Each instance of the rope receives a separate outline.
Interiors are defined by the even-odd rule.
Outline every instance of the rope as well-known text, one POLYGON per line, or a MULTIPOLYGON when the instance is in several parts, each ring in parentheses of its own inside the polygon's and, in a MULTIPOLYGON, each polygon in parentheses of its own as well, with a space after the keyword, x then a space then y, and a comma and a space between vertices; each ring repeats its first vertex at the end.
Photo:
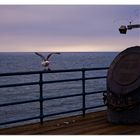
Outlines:
POLYGON ((120 95, 116 96, 115 94, 111 94, 103 93, 103 100, 105 105, 107 105, 107 107, 113 110, 118 111, 122 111, 131 110, 137 107, 138 106, 140 106, 140 101, 133 101, 132 94, 131 96, 129 95, 130 96, 126 95, 120 95))

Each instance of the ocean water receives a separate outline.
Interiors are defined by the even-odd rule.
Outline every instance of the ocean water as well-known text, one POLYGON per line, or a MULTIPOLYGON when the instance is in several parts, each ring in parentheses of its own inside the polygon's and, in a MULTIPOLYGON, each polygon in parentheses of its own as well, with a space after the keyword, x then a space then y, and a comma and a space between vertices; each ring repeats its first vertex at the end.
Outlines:
MULTIPOLYGON (((52 70, 65 69, 86 68, 105 67, 110 65, 112 61, 118 53, 116 52, 102 52, 86 53, 61 53, 61 55, 56 55, 51 57, 50 62, 51 60, 50 67, 52 70)), ((0 53, 0 73, 11 72, 18 72, 42 70, 43 69, 41 65, 41 59, 33 53, 0 53)), ((22 101, 31 99, 35 99, 39 98, 39 88, 38 84, 33 86, 14 87, 8 88, 4 88, 0 89, 0 103, 6 103, 18 101, 22 101)), ((26 118, 39 115, 39 103, 27 103, 29 104, 15 105, 7 107, 0 107, 0 122, 9 121, 13 121, 11 120, 26 118)), ((48 84, 43 86, 43 97, 53 97, 63 95, 68 95, 82 93, 82 85, 81 81, 75 81, 77 82, 60 83, 48 84)), ((73 97, 71 98, 59 99, 44 102, 44 114, 49 114, 58 112, 63 111, 67 111, 71 109, 78 109, 82 107, 82 97, 73 97)), ((0 77, 0 85, 7 84, 19 83, 28 82, 39 81, 39 75, 28 75, 24 76, 0 77)), ((58 80, 72 78, 81 78, 81 72, 71 72, 69 73, 45 74, 43 77, 44 80, 58 80)), ((95 91, 102 90, 106 89, 106 79, 100 80, 92 80, 86 81, 86 92, 90 92, 95 91)), ((102 94, 90 95, 86 96, 86 107, 103 104, 102 98, 102 94)), ((86 77, 92 76, 103 76, 107 74, 107 71, 99 71, 92 72, 86 72, 86 77)), ((47 55, 47 53, 43 53, 41 54, 47 55)), ((49 120, 54 118, 50 117, 49 120)))

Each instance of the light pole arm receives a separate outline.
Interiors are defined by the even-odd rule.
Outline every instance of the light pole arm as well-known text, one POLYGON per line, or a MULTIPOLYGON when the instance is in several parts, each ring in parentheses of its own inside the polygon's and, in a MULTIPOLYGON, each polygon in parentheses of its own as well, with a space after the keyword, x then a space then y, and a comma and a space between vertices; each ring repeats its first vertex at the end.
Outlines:
POLYGON ((119 32, 122 34, 126 34, 127 30, 130 30, 136 28, 140 28, 140 24, 135 24, 133 25, 129 24, 131 25, 127 25, 127 27, 124 25, 123 25, 119 28, 119 32))
POLYGON ((133 25, 127 25, 127 29, 130 30, 136 28, 140 28, 140 24, 135 24, 133 25))

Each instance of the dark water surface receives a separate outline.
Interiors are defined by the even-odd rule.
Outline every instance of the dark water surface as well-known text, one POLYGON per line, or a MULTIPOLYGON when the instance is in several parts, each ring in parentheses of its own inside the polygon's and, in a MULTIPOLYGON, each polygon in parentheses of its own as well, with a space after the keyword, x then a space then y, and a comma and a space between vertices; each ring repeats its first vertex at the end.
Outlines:
MULTIPOLYGON (((52 56, 50 66, 52 70, 62 69, 89 68, 101 67, 105 67, 109 66, 114 58, 118 53, 114 52, 103 52, 97 53, 62 53, 59 55, 52 56)), ((33 53, 0 53, 0 73, 11 72, 18 72, 42 70, 41 59, 33 53)), ((0 89, 0 103, 5 103, 39 98, 39 88, 38 84, 33 86, 15 87, 8 88, 4 88, 0 89)), ((39 103, 30 103, 26 104, 5 107, 0 108, 0 122, 8 121, 17 119, 21 119, 26 117, 30 117, 39 115, 39 103)), ((44 97, 52 97, 62 95, 66 95, 73 94, 82 93, 82 85, 81 81, 76 82, 60 83, 51 84, 43 86, 44 93, 44 97)), ((48 101, 44 101, 44 114, 47 114, 74 109, 82 108, 82 97, 75 97, 73 98, 68 98, 56 100, 48 101)), ((27 76, 0 77, 0 85, 26 82, 39 81, 39 75, 25 75, 27 76)), ((43 78, 46 80, 56 80, 72 78, 81 78, 81 72, 74 73, 73 71, 69 73, 53 74, 45 74, 43 78)), ((90 80, 86 82, 86 92, 89 92, 106 89, 106 79, 102 80, 90 80)), ((86 96, 86 108, 94 105, 98 105, 102 103, 102 95, 100 94, 98 95, 94 95, 86 96)), ((85 76, 97 76, 106 75, 106 71, 99 72, 95 71, 96 72, 88 72, 85 76)), ((47 54, 46 52, 41 54, 47 54)))

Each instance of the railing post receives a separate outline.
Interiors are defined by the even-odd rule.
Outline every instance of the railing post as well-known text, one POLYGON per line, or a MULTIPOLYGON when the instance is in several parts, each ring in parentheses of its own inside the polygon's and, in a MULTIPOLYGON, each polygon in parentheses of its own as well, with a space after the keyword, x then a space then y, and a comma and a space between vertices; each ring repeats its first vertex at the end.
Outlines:
POLYGON ((85 69, 82 69, 82 95, 83 93, 82 100, 82 104, 83 108, 82 106, 83 113, 83 117, 85 117, 85 105, 86 107, 85 102, 85 69))
POLYGON ((43 75, 44 74, 40 73, 40 79, 39 83, 40 89, 40 123, 43 124, 43 75))

